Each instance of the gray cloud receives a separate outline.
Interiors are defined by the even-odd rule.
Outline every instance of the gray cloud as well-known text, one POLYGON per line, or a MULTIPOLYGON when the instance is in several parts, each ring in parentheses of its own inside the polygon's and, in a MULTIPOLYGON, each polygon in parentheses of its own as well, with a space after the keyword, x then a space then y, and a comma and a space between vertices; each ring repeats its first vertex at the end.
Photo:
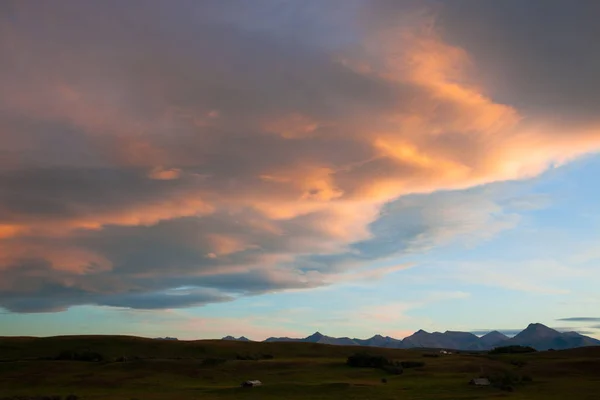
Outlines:
POLYGON ((460 0, 439 8, 438 23, 444 27, 444 35, 448 41, 465 49, 480 68, 479 73, 498 99, 534 114, 547 114, 551 109, 557 118, 566 119, 568 124, 578 124, 586 120, 597 119, 594 104, 600 103, 600 84, 595 77, 600 64, 600 50, 593 43, 600 34, 600 27, 593 22, 600 13, 600 4, 593 0, 584 0, 569 4, 563 0, 537 0, 529 1, 509 0, 499 3, 492 0, 460 0), (507 62, 507 60, 520 60, 517 62, 507 62))
POLYGON ((557 319, 557 321, 561 321, 578 322, 600 322, 600 318, 594 317, 569 317, 567 318, 563 318, 557 319))

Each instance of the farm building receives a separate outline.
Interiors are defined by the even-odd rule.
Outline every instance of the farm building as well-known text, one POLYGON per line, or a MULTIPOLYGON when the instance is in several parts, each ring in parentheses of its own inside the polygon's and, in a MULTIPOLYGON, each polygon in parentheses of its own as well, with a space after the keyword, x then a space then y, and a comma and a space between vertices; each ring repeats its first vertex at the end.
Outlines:
POLYGON ((490 383, 489 379, 485 378, 473 378, 469 383, 470 385, 481 386, 489 386, 490 384, 490 383))

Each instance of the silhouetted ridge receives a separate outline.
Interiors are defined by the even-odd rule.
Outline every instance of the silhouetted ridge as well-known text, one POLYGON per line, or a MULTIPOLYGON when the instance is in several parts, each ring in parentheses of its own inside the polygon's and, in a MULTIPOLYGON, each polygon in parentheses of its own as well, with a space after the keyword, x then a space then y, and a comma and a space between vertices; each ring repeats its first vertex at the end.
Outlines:
POLYGON ((271 337, 264 341, 269 342, 303 342, 335 345, 358 346, 366 346, 392 348, 434 348, 452 350, 484 351, 503 346, 530 346, 537 350, 558 349, 592 346, 600 346, 599 340, 573 332, 559 332, 539 323, 533 323, 511 339, 497 331, 492 331, 480 337, 468 332, 455 331, 435 332, 430 333, 421 329, 401 340, 377 334, 368 339, 362 339, 343 337, 339 338, 327 336, 317 332, 303 339, 283 337, 279 338, 271 337))

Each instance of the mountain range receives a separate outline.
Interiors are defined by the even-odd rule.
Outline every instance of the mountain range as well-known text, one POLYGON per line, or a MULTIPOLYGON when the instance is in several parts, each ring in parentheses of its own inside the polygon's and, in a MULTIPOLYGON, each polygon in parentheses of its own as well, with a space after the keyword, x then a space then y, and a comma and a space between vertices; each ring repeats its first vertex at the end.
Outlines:
MULTIPOLYGON (((585 336, 575 332, 560 332, 539 323, 532 323, 525 329, 511 338, 497 331, 490 332, 480 337, 472 333, 455 331, 437 332, 432 333, 420 330, 401 340, 386 336, 376 335, 368 339, 360 339, 345 337, 338 338, 327 336, 317 332, 305 338, 273 337, 268 338, 264 342, 298 342, 317 343, 335 345, 366 346, 403 349, 412 348, 437 348, 451 350, 465 350, 480 351, 492 349, 496 347, 514 345, 529 346, 541 351, 551 349, 557 350, 590 346, 600 346, 600 340, 585 336)), ((228 335, 222 340, 233 340, 250 341, 244 337, 236 338, 228 335)))

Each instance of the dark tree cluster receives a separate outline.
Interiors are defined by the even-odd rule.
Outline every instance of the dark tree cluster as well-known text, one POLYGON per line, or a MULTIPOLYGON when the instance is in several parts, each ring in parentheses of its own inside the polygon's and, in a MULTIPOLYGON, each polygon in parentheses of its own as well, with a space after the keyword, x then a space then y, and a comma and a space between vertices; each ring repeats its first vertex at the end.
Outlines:
POLYGON ((489 354, 517 354, 530 353, 537 352, 537 350, 532 347, 528 346, 510 345, 512 346, 509 346, 497 347, 490 351, 489 354))
POLYGON ((346 364, 349 366, 360 368, 374 368, 381 369, 389 373, 398 375, 402 373, 403 371, 402 365, 399 363, 395 363, 382 356, 374 355, 370 355, 366 353, 357 353, 348 357, 346 364))
POLYGON ((401 361, 400 364, 403 368, 418 368, 426 366, 424 362, 416 361, 401 361))
POLYGON ((382 368, 389 365, 392 365, 392 362, 386 358, 382 356, 374 355, 370 355, 366 353, 357 353, 347 358, 347 365, 352 367, 367 368, 382 368))
POLYGON ((105 359, 103 355, 99 353, 93 351, 87 350, 78 351, 68 350, 64 350, 59 353, 55 358, 55 360, 68 360, 75 361, 98 362, 102 361, 105 359))
POLYGON ((236 354, 236 359, 239 360, 247 360, 252 361, 265 360, 269 360, 274 358, 275 357, 271 354, 236 354))
POLYGON ((504 371, 490 376, 484 376, 489 379, 492 385, 502 390, 511 392, 514 391, 517 386, 533 382, 532 376, 528 375, 521 375, 512 371, 504 371))
POLYGON ((226 361, 227 363, 227 359, 221 358, 206 358, 202 360, 201 365, 204 366, 210 367, 213 366, 217 366, 225 363, 226 361))

